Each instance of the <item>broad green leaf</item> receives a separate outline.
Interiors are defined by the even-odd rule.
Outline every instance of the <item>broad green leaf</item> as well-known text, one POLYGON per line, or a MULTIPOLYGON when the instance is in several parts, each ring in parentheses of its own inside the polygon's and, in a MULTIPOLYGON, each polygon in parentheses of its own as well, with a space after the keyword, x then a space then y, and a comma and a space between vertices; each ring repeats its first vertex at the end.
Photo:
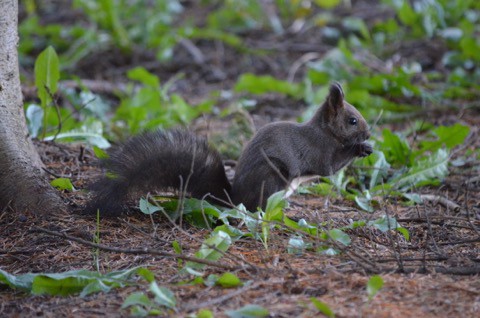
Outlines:
POLYGON ((355 197, 355 201, 358 205, 358 206, 364 210, 369 212, 373 212, 375 210, 374 209, 371 203, 372 199, 372 198, 369 191, 367 190, 361 195, 356 195, 355 197))
POLYGON ((142 268, 138 268, 137 273, 140 277, 143 277, 146 281, 150 283, 154 281, 155 278, 153 272, 146 268, 140 267, 142 268))
POLYGON ((340 253, 340 251, 334 248, 330 247, 323 246, 319 248, 318 247, 317 252, 324 255, 332 256, 339 255, 340 253))
POLYGON ((53 295, 66 296, 79 293, 87 286, 91 283, 95 281, 95 278, 91 276, 80 275, 68 276, 56 274, 46 274, 44 275, 38 275, 34 278, 32 286, 32 293, 36 295, 53 295))
POLYGON ((226 315, 231 318, 260 318, 269 316, 269 311, 265 308, 261 306, 257 305, 248 305, 236 310, 229 310, 225 312, 226 315))
POLYGON ((383 232, 386 232, 390 230, 395 230, 402 234, 406 240, 409 240, 410 236, 408 230, 400 225, 395 218, 386 216, 368 222, 368 225, 373 226, 383 232))
POLYGON ((149 315, 149 311, 145 310, 143 307, 144 306, 137 305, 133 305, 132 307, 131 305, 130 315, 133 317, 146 317, 149 315))
POLYGON ((468 135, 470 131, 469 127, 458 123, 452 126, 440 126, 434 129, 432 133, 437 136, 437 140, 431 141, 422 141, 420 144, 423 151, 435 151, 441 148, 441 147, 445 147, 449 150, 463 143, 468 135))
POLYGON ((172 291, 167 288, 159 286, 158 285, 154 280, 150 285, 150 290, 155 296, 155 302, 160 305, 173 309, 176 307, 176 300, 175 296, 172 291))
POLYGON ((175 252, 175 253, 180 254, 182 253, 182 248, 180 244, 177 240, 176 240, 172 242, 172 246, 175 252))
POLYGON ((397 11, 401 22, 409 26, 415 25, 417 22, 417 15, 412 8, 407 0, 399 0, 401 1, 397 1, 397 3, 401 3, 400 9, 401 10, 397 11))
POLYGON ((371 300, 378 292, 383 287, 384 283, 383 279, 381 276, 375 275, 370 278, 367 284, 367 292, 369 300, 371 300))
POLYGON ((227 272, 222 275, 217 279, 216 284, 222 287, 227 288, 231 288, 239 286, 243 285, 242 284, 241 280, 235 274, 227 272))
POLYGON ((330 318, 334 318, 335 316, 335 315, 331 308, 325 303, 320 301, 316 298, 313 297, 309 299, 311 300, 311 301, 320 312, 326 316, 330 318))
POLYGON ((273 194, 268 198, 266 207, 264 220, 271 221, 279 221, 281 222, 283 218, 283 210, 287 205, 287 201, 284 197, 285 193, 285 191, 280 191, 273 194))
POLYGON ((75 189, 69 178, 56 178, 50 182, 51 185, 57 189, 60 190, 74 191, 75 189))
POLYGON ((348 234, 339 229, 332 229, 328 231, 328 237, 337 241, 341 243, 346 246, 350 245, 351 241, 351 240, 348 234))
POLYGON ((253 94, 277 93, 281 93, 294 98, 301 98, 303 89, 299 84, 292 83, 285 81, 279 80, 267 75, 263 76, 259 76, 252 74, 246 73, 248 74, 243 74, 237 82, 234 89, 238 92, 245 92, 253 94))
POLYGON ((410 239, 410 235, 408 230, 406 228, 402 227, 397 227, 396 230, 397 231, 404 236, 404 238, 408 241, 410 239))
POLYGON ((214 318, 214 316, 213 312, 207 309, 202 309, 198 311, 195 318, 214 318))
MULTIPOLYGON (((226 232, 218 231, 220 232, 213 233, 211 237, 205 240, 202 244, 199 250, 195 253, 195 257, 211 261, 217 261, 223 256, 222 252, 226 252, 230 246, 232 242, 230 237, 226 232)), ((192 262, 187 262, 186 267, 190 268, 195 270, 204 268, 206 266, 203 264, 192 262)))
POLYGON ((284 197, 286 191, 280 191, 273 194, 268 198, 265 213, 263 213, 261 226, 262 228, 262 241, 266 249, 268 248, 268 243, 270 228, 272 225, 271 221, 275 221, 282 222, 283 220, 283 210, 288 203, 284 197))
POLYGON ((386 216, 383 216, 375 220, 371 221, 368 222, 368 225, 373 226, 382 232, 386 232, 390 230, 394 230, 398 228, 400 226, 395 218, 386 216))
POLYGON ((192 28, 190 33, 187 36, 190 38, 195 38, 213 40, 218 40, 223 42, 232 47, 244 52, 246 52, 248 49, 243 42, 242 38, 235 35, 233 33, 225 32, 220 29, 206 28, 192 28))
POLYGON ((62 139, 67 142, 70 141, 83 141, 91 145, 96 146, 102 149, 108 148, 111 146, 107 139, 103 135, 103 124, 99 121, 95 120, 84 123, 81 127, 66 132, 62 132, 56 135, 48 136, 43 139, 45 141, 49 141, 62 139))
POLYGON ((24 291, 30 291, 34 277, 37 275, 35 274, 29 273, 21 275, 16 276, 8 273, 7 272, 0 269, 0 285, 4 284, 10 286, 11 288, 20 289, 24 291))
POLYGON ((246 233, 237 228, 237 227, 229 225, 230 224, 225 224, 215 227, 214 232, 217 232, 222 231, 226 233, 231 237, 233 242, 244 236, 252 236, 253 234, 246 233))
POLYGON ((127 285, 128 283, 127 279, 133 274, 137 272, 140 269, 136 267, 130 269, 119 271, 114 271, 103 275, 99 273, 85 270, 75 270, 62 273, 42 274, 35 274, 32 284, 31 293, 38 295, 54 295, 67 296, 73 294, 81 293, 80 296, 83 297, 91 293, 99 291, 108 291, 112 288, 121 287, 127 285))
POLYGON ((396 166, 411 166, 411 150, 407 142, 404 138, 397 134, 392 133, 389 129, 383 129, 383 142, 380 143, 381 149, 383 150, 386 157, 386 161, 396 166))
POLYGON ((387 161, 383 152, 382 151, 374 150, 374 152, 369 156, 356 161, 355 165, 362 168, 356 169, 360 175, 364 175, 369 177, 369 188, 370 192, 374 193, 374 188, 377 186, 385 187, 385 183, 389 176, 390 170, 390 165, 387 161))
POLYGON ((43 51, 40 54, 36 60, 34 69, 35 77, 35 85, 36 85, 39 98, 40 98, 42 107, 46 107, 51 102, 51 98, 50 94, 55 94, 57 90, 57 84, 60 77, 59 64, 58 57, 53 47, 49 46, 43 51))
POLYGON ((147 215, 150 215, 156 212, 164 210, 163 209, 163 208, 159 206, 155 205, 151 203, 146 199, 145 198, 141 198, 139 202, 139 208, 141 212, 147 215))
POLYGON ((93 146, 93 150, 95 155, 98 159, 105 159, 109 157, 108 153, 104 150, 97 146, 93 146))
POLYGON ((314 0, 315 4, 322 8, 329 9, 336 7, 341 1, 342 0, 314 0))
POLYGON ((298 255, 302 254, 305 250, 306 249, 306 245, 302 237, 297 235, 292 237, 291 237, 288 242, 287 249, 288 253, 292 254, 296 254, 298 255))
POLYGON ((117 44, 123 49, 129 49, 131 44, 128 34, 126 30, 123 26, 118 10, 120 8, 115 0, 103 0, 99 2, 101 9, 104 14, 104 18, 103 22, 113 31, 114 38, 117 44))
POLYGON ((26 117, 28 121, 28 126, 29 132, 32 138, 37 138, 39 133, 42 126, 44 115, 44 110, 39 106, 35 104, 30 104, 27 108, 26 113, 26 117))
POLYGON ((447 151, 443 149, 436 150, 436 152, 425 158, 416 162, 407 173, 392 180, 389 182, 397 189, 404 191, 421 184, 425 185, 427 184, 431 184, 446 177, 448 173, 448 166, 449 156, 447 151))
POLYGON ((156 89, 159 89, 160 85, 160 79, 155 75, 146 70, 145 68, 141 67, 137 67, 132 69, 127 72, 127 75, 129 79, 138 81, 145 85, 149 86, 156 89))
POLYGON ((111 284, 106 282, 102 280, 94 280, 91 282, 82 289, 80 294, 79 296, 83 298, 84 297, 89 295, 93 293, 102 292, 108 292, 114 287, 120 287, 124 285, 111 284))
POLYGON ((153 302, 149 299, 147 295, 146 295, 142 292, 136 292, 131 294, 126 298, 121 307, 123 309, 136 305, 140 305, 145 307, 149 307, 153 306, 153 302))
POLYGON ((192 225, 203 228, 211 228, 219 217, 221 213, 220 209, 206 201, 193 198, 189 198, 182 201, 178 200, 172 200, 164 202, 161 202, 161 206, 167 211, 170 212, 169 216, 173 219, 177 219, 180 215, 178 205, 181 201, 183 203, 181 216, 192 225))

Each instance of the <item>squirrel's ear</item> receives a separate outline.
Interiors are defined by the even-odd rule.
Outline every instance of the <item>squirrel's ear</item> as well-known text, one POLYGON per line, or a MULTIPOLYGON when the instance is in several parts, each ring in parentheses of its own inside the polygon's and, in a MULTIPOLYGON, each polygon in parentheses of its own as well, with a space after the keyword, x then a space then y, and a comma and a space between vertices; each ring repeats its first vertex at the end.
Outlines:
POLYGON ((337 82, 335 82, 330 85, 329 94, 327 97, 327 103, 328 103, 330 107, 332 107, 336 109, 342 107, 343 107, 344 94, 343 91, 342 86, 337 82))

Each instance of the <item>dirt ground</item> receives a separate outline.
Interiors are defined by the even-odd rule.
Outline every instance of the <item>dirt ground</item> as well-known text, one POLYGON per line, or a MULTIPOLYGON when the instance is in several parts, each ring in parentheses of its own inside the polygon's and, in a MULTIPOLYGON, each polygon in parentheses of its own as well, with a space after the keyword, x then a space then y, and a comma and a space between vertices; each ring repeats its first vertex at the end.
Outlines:
MULTIPOLYGON (((450 175, 440 186, 420 189, 420 193, 433 195, 433 200, 422 205, 408 206, 388 198, 380 198, 380 205, 373 214, 364 213, 350 201, 311 195, 295 195, 285 213, 290 217, 337 228, 359 219, 374 219, 386 214, 394 217, 410 232, 410 241, 396 232, 382 233, 371 228, 359 228, 348 231, 353 243, 339 255, 330 256, 308 251, 297 254, 288 253, 286 249, 288 238, 283 231, 273 232, 268 251, 260 242, 245 238, 233 244, 218 266, 206 267, 206 274, 220 274, 226 271, 219 265, 226 265, 246 283, 241 287, 230 289, 182 283, 186 278, 178 275, 179 266, 176 259, 149 254, 129 253, 133 249, 145 248, 172 253, 172 241, 181 242, 184 255, 193 255, 210 232, 186 225, 179 228, 157 214, 152 220, 132 208, 130 213, 119 218, 101 220, 101 244, 121 249, 125 252, 100 251, 99 258, 100 269, 104 272, 141 266, 149 268, 160 285, 170 288, 177 298, 178 312, 165 312, 164 316, 186 316, 203 308, 211 309, 217 317, 224 317, 226 310, 237 309, 248 304, 257 304, 268 308, 271 317, 308 317, 321 316, 309 299, 314 297, 330 306, 337 317, 478 317, 480 313, 480 181, 478 174, 479 160, 468 158, 463 166, 451 168, 450 175), (384 288, 371 300, 367 299, 366 284, 371 275, 380 274, 385 282, 384 288)), ((76 269, 95 270, 94 248, 71 239, 46 233, 43 229, 92 242, 97 227, 95 218, 78 213, 88 197, 87 186, 101 173, 91 150, 81 145, 66 145, 50 143, 36 143, 48 171, 54 176, 68 176, 78 191, 61 194, 73 212, 45 216, 35 212, 15 214, 8 210, 0 211, 0 268, 14 275, 31 272, 60 272, 76 269)), ((194 42, 206 59, 203 65, 192 62, 191 52, 180 46, 174 60, 168 66, 157 63, 150 55, 145 64, 164 81, 180 72, 186 75, 171 88, 190 101, 200 100, 214 90, 230 89, 239 75, 248 71, 287 79, 290 65, 308 52, 324 53, 329 47, 321 43, 318 34, 302 33, 280 37, 269 34, 244 34, 247 43, 253 47, 276 45, 269 56, 240 56, 235 50, 207 41, 194 42)), ((147 282, 85 297, 30 296, 7 288, 0 289, 0 317, 118 317, 129 316, 129 311, 120 308, 125 298, 134 291, 146 291, 147 282)), ((140 56, 120 61, 117 54, 101 52, 102 58, 91 56, 80 64, 76 74, 84 79, 99 79, 116 84, 121 61, 123 70, 136 65, 140 56)), ((275 96, 260 99, 259 106, 251 115, 256 126, 278 119, 293 119, 301 112, 303 105, 275 96)), ((471 132, 464 145, 454 151, 452 159, 464 157, 467 152, 480 148, 480 117, 477 110, 435 113, 435 122, 459 122, 470 126, 471 132)), ((438 52, 428 56, 430 44, 425 44, 425 59, 435 65, 438 52)), ((369 14, 359 6, 359 14, 369 14)), ((228 125, 228 119, 218 126, 228 125)))

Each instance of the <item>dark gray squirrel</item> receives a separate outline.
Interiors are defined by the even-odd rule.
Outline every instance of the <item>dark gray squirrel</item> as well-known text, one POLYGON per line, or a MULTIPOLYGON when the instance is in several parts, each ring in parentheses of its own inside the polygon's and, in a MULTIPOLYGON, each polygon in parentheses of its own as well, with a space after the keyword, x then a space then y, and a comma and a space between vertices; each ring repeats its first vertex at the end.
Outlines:
POLYGON ((87 206, 87 210, 93 212, 100 210, 101 215, 119 215, 125 210, 124 201, 130 193, 158 190, 183 190, 192 197, 223 205, 243 203, 248 210, 255 211, 258 207, 265 208, 268 197, 275 192, 285 189, 294 178, 311 175, 329 176, 351 162, 356 157, 365 157, 372 153, 372 146, 366 142, 370 135, 368 125, 360 113, 351 105, 344 100, 344 93, 340 84, 334 82, 329 89, 329 93, 325 101, 310 120, 301 124, 283 121, 266 125, 259 130, 243 151, 237 164, 233 185, 227 178, 220 154, 208 144, 207 140, 185 130, 159 130, 139 135, 114 148, 106 159, 102 159, 101 163, 108 173, 92 186, 93 197, 87 206))

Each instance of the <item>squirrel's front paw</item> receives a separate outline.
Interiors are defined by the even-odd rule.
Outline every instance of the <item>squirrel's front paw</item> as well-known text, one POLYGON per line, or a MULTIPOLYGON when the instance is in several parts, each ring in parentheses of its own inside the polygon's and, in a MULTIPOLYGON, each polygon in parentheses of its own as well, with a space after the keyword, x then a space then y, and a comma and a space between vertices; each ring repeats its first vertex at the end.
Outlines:
POLYGON ((357 154, 360 157, 365 157, 369 155, 373 152, 373 148, 369 143, 365 142, 362 143, 358 145, 357 154))

